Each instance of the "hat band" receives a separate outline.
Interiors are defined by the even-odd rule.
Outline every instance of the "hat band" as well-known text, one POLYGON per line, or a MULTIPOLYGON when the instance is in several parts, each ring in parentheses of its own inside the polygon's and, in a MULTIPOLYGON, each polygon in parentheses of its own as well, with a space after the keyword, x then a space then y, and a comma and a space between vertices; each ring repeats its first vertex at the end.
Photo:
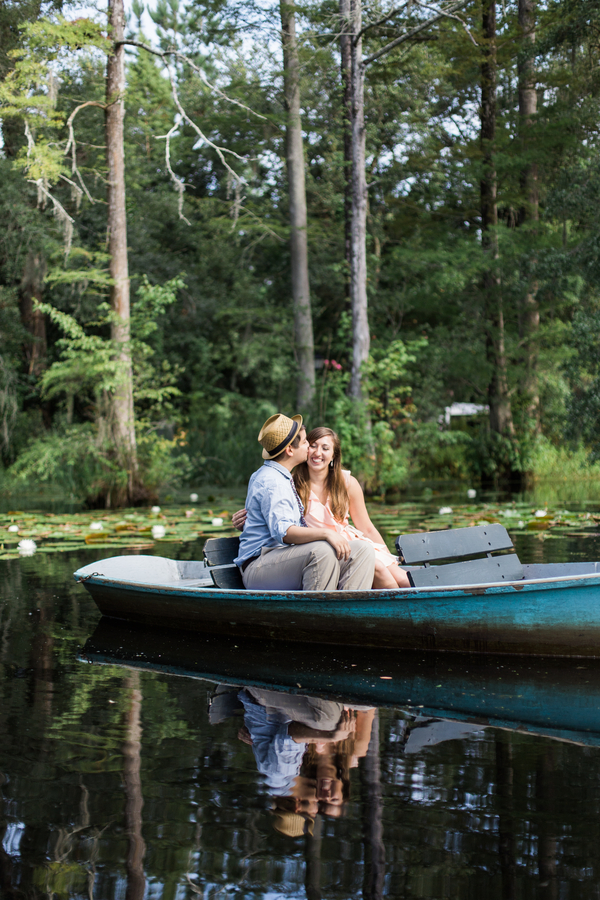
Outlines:
POLYGON ((275 456, 279 455, 292 440, 294 439, 299 428, 299 423, 293 420, 293 425, 290 431, 285 439, 276 447, 269 451, 271 456, 275 456))

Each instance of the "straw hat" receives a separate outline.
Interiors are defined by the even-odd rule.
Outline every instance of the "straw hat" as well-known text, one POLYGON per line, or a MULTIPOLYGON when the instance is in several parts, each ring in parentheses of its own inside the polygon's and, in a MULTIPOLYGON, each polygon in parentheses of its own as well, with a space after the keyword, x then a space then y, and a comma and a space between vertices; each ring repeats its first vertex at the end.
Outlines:
POLYGON ((261 428, 258 438, 263 447, 262 455, 263 459, 272 459, 280 455, 283 451, 296 437, 301 429, 303 420, 301 415, 296 415, 290 418, 282 414, 275 414, 268 419, 261 428))
POLYGON ((296 812, 277 809, 274 813, 275 820, 273 824, 275 830, 289 837, 299 837, 305 834, 313 835, 314 823, 312 819, 308 819, 296 812))

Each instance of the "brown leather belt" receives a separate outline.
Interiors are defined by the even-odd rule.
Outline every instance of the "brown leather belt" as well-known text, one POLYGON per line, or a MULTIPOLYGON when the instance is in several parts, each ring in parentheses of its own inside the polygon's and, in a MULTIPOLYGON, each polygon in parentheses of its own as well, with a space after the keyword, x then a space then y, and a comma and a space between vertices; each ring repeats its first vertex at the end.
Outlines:
POLYGON ((245 559, 239 567, 242 573, 244 572, 250 563, 259 558, 258 555, 245 559))

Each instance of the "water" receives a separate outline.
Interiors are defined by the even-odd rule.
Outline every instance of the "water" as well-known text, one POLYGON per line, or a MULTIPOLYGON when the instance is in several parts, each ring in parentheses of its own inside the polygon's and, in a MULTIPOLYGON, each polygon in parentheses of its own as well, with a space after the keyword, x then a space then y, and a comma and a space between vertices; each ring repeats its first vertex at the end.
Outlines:
MULTIPOLYGON (((103 553, 91 550, 3 561, 0 620, 0 897, 120 900, 247 897, 370 898, 592 898, 600 897, 600 665, 467 660, 268 644, 146 632, 103 624, 86 591, 72 582, 72 571, 103 553), (258 768, 257 759, 274 734, 263 735, 266 703, 271 721, 295 721, 296 746, 287 745, 287 766, 258 768), (263 693, 276 683, 284 692, 263 693), (431 699, 439 689, 441 710, 431 699)), ((524 562, 600 558, 599 538, 520 536, 517 548, 524 562)), ((185 557, 198 555, 201 548, 187 544, 185 557)))

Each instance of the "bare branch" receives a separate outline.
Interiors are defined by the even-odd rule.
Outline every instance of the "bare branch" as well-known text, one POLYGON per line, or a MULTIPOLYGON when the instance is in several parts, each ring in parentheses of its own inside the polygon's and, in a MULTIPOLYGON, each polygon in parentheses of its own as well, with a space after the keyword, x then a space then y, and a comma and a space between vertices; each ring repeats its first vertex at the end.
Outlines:
POLYGON ((378 51, 362 61, 362 66, 365 67, 383 56, 388 54, 391 50, 411 39, 434 24, 438 21, 462 8, 468 4, 469 0, 459 0, 442 11, 441 10, 434 16, 406 32, 386 45, 378 51))
POLYGON ((133 40, 124 40, 116 44, 116 46, 125 45, 138 47, 162 59, 165 66, 169 66, 165 57, 170 56, 183 61, 191 67, 210 90, 226 101, 235 105, 256 116, 261 119, 266 120, 266 117, 256 112, 249 107, 237 100, 228 96, 216 86, 210 83, 202 69, 198 66, 186 55, 174 49, 170 49, 165 51, 160 51, 153 48, 145 43, 133 40))
POLYGON ((224 153, 228 153, 242 162, 246 162, 246 159, 228 148, 220 147, 212 142, 190 118, 181 104, 174 75, 169 64, 167 62, 166 66, 171 84, 173 98, 176 106, 181 116, 196 132, 200 138, 215 150, 225 168, 231 175, 234 181, 238 181, 242 182, 243 180, 229 165, 224 157, 224 153))
POLYGON ((175 188, 178 193, 178 214, 181 219, 191 226, 191 222, 183 215, 183 196, 185 189, 185 183, 177 177, 171 166, 170 157, 170 141, 171 137, 176 131, 179 126, 179 122, 175 122, 167 134, 163 136, 156 136, 157 140, 166 139, 165 152, 165 158, 167 169, 174 184, 175 188))
POLYGON ((74 221, 68 214, 62 205, 53 195, 48 189, 42 178, 37 179, 27 179, 33 184, 37 185, 38 195, 38 201, 42 197, 51 201, 53 208, 53 212, 63 229, 64 238, 65 260, 69 255, 72 243, 73 229, 74 221))
POLYGON ((106 105, 98 101, 86 101, 75 108, 70 114, 66 124, 68 128, 68 140, 65 148, 64 155, 68 155, 71 149, 71 162, 72 172, 77 178, 81 188, 92 205, 96 202, 91 195, 82 177, 76 161, 76 144, 73 125, 73 122, 78 112, 87 107, 98 107, 106 110, 106 105))
MULTIPOLYGON (((37 194, 38 206, 45 210, 47 198, 51 201, 53 208, 53 213, 63 227, 65 246, 65 260, 68 256, 71 248, 73 231, 74 220, 70 217, 62 205, 51 193, 48 188, 48 183, 45 177, 41 177, 37 179, 28 178, 29 183, 35 184, 37 188, 37 194)), ((35 142, 26 119, 24 129, 27 140, 27 158, 35 151, 35 142)))
MULTIPOLYGON (((477 42, 473 36, 466 23, 461 17, 450 12, 443 12, 444 16, 458 21, 463 27, 474 46, 478 46, 477 42)), ((424 8, 437 12, 439 9, 419 0, 413 0, 416 4, 424 8)))
POLYGON ((358 41, 368 30, 380 26, 389 20, 408 6, 412 5, 413 0, 408 0, 400 6, 396 7, 388 14, 382 18, 374 22, 365 25, 354 38, 354 44, 356 45, 358 41))
MULTIPOLYGON (((244 181, 243 177, 237 174, 228 163, 224 154, 228 153, 242 162, 247 161, 234 151, 218 146, 207 137, 193 120, 189 117, 180 101, 174 74, 169 63, 165 61, 166 67, 171 85, 173 98, 177 109, 182 119, 190 125, 202 140, 215 151, 226 170, 231 181, 235 185, 234 216, 234 227, 241 202, 240 195, 240 188, 244 181)), ((180 202, 182 202, 182 195, 185 188, 182 182, 177 179, 170 165, 170 160, 167 160, 167 166, 174 180, 181 186, 176 188, 180 193, 180 202)), ((172 127, 168 135, 169 139, 174 130, 172 127)), ((170 144, 167 140, 167 150, 170 144)))

